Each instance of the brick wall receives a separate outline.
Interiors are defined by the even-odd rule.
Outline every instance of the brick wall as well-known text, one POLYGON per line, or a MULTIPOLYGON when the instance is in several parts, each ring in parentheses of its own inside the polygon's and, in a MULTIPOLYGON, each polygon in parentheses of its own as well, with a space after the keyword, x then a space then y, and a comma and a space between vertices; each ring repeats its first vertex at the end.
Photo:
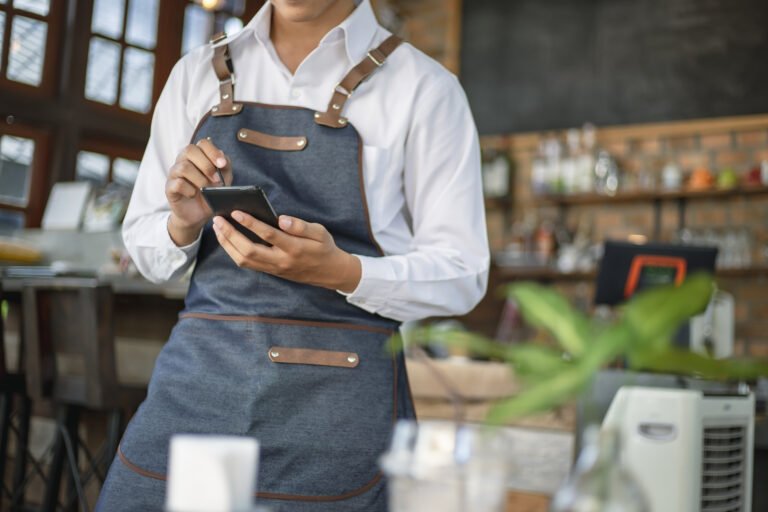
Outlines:
POLYGON ((447 68, 457 75, 459 71, 459 50, 462 0, 373 0, 372 3, 381 23, 390 30, 443 64, 447 68))
MULTIPOLYGON (((698 167, 708 168, 716 173, 729 166, 742 175, 763 160, 768 160, 768 115, 753 116, 606 128, 598 130, 598 145, 608 150, 618 161, 624 173, 628 175, 642 171, 653 173, 657 183, 661 183, 660 173, 666 162, 676 162, 686 174, 698 167)), ((687 199, 684 205, 684 225, 690 228, 711 229, 723 234, 736 229, 747 229, 751 236, 753 269, 718 278, 721 287, 734 295, 736 303, 735 322, 737 352, 742 355, 768 356, 768 253, 768 194, 736 194, 710 199, 687 199)), ((540 134, 517 134, 481 138, 484 149, 507 151, 514 164, 514 179, 510 197, 512 208, 491 207, 487 209, 489 232, 492 248, 499 251, 508 241, 508 230, 513 220, 531 212, 542 218, 557 219, 560 212, 557 207, 543 203, 533 194, 531 184, 531 166, 541 138, 540 134)), ((632 233, 644 234, 651 238, 654 230, 654 212, 653 201, 645 202, 566 206, 565 212, 566 224, 573 226, 584 216, 594 224, 594 239, 623 238, 632 233)), ((680 213, 678 200, 664 200, 661 204, 660 241, 672 241, 680 225, 680 213)), ((590 281, 554 278, 551 283, 582 303, 591 301, 593 287, 590 281)), ((490 332, 500 303, 489 298, 467 320, 472 326, 490 332)), ((494 273, 492 287, 507 280, 494 273)))

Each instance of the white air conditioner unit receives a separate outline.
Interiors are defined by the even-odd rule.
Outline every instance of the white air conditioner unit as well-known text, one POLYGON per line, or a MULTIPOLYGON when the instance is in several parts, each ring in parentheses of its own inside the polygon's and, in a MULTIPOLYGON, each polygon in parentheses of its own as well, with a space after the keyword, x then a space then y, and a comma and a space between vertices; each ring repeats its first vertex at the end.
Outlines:
POLYGON ((753 394, 739 395, 708 395, 696 390, 636 387, 622 387, 613 400, 602 426, 616 428, 622 433, 622 461, 638 480, 645 491, 653 512, 751 512, 754 412, 754 398, 753 394))

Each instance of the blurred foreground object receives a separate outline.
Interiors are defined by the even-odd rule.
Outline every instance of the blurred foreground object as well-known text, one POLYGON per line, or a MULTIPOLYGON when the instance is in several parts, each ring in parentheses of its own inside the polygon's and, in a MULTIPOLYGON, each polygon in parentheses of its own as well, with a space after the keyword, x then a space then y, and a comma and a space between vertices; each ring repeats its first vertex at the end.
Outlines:
POLYGON ((166 496, 166 512, 250 512, 254 509, 253 498, 255 492, 259 450, 258 442, 253 438, 229 436, 195 435, 176 435, 171 440, 168 480, 166 496))
MULTIPOLYGON (((621 435, 617 429, 605 429, 601 432, 597 426, 585 430, 582 450, 571 478, 555 495, 552 503, 551 512, 649 512, 648 502, 638 482, 621 462, 621 435)), ((672 510, 665 507, 656 510, 672 510)))

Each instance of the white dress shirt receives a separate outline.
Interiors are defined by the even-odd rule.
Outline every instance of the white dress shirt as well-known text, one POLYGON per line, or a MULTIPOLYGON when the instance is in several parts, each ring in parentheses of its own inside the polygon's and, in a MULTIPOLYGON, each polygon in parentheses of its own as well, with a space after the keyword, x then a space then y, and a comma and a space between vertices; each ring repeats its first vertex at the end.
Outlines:
MULTIPOLYGON (((372 233, 386 255, 382 257, 359 256, 363 274, 356 291, 345 295, 348 302, 370 312, 401 321, 466 313, 476 305, 486 291, 489 257, 481 182, 478 136, 466 98, 456 76, 406 42, 392 53, 386 63, 353 93, 342 113, 359 132, 363 141, 363 171, 372 233)), ((176 247, 166 228, 170 210, 164 191, 168 173, 179 152, 190 142, 199 121, 218 101, 218 83, 211 64, 212 48, 209 44, 187 54, 176 64, 155 107, 150 136, 123 226, 124 243, 141 273, 154 283, 179 278, 194 262, 200 239, 187 247, 176 247)), ((390 34, 377 23, 368 0, 364 0, 346 20, 331 30, 292 75, 278 57, 270 39, 271 3, 267 2, 242 31, 229 39, 236 77, 235 100, 297 106, 324 112, 337 82, 390 34)))

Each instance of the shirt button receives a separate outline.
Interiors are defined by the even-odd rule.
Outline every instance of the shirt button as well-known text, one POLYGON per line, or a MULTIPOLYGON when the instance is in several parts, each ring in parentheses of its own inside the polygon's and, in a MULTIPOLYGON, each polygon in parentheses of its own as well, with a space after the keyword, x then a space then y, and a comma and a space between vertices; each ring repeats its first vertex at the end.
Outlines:
POLYGON ((297 99, 301 97, 301 92, 297 91, 299 90, 292 89, 290 92, 290 97, 293 99, 297 99))

